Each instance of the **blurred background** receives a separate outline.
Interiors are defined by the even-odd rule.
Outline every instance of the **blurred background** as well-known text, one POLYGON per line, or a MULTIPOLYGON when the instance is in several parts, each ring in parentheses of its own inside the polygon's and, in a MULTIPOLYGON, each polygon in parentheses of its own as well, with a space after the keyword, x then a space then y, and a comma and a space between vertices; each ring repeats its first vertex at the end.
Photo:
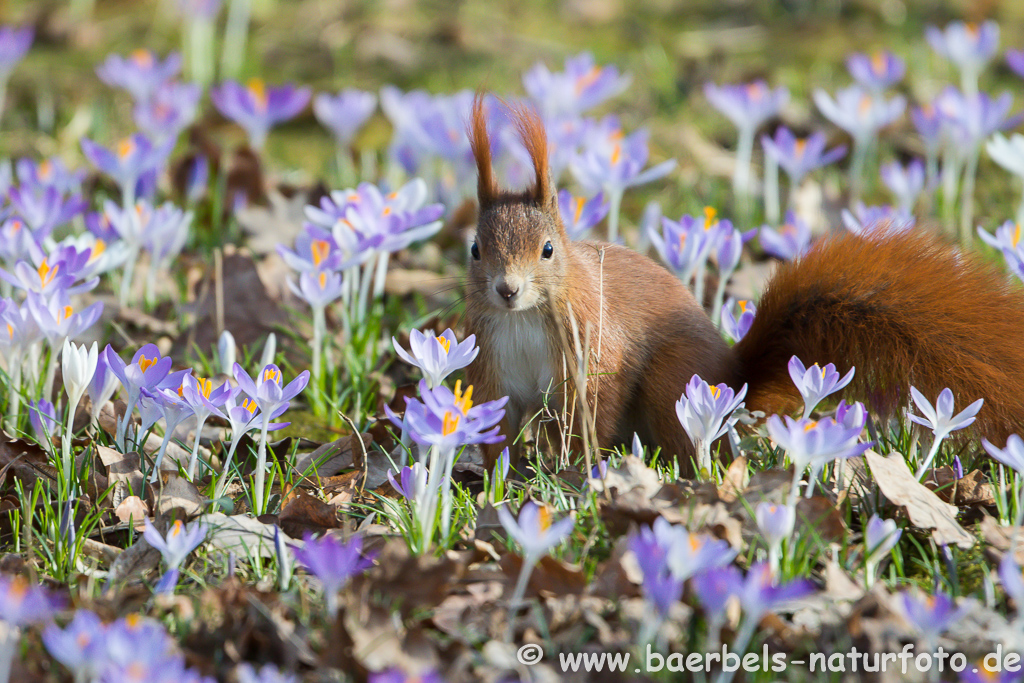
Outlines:
MULTIPOLYGON (((647 200, 657 199, 668 216, 727 201, 736 128, 710 106, 702 92, 705 82, 736 83, 764 79, 773 87, 786 86, 792 95, 781 115, 761 129, 766 132, 783 122, 799 134, 825 129, 831 144, 850 143, 846 135, 821 116, 809 97, 814 87, 832 91, 852 83, 843 63, 848 53, 889 49, 907 61, 908 75, 896 88, 912 106, 929 101, 947 84, 957 82, 955 68, 932 51, 924 39, 925 27, 956 20, 1000 22, 1000 48, 1024 47, 1024 3, 1016 1, 792 0, 705 0, 632 2, 625 0, 426 0, 252 0, 242 59, 229 69, 239 81, 258 76, 270 84, 294 82, 321 92, 351 87, 377 92, 386 84, 438 93, 481 88, 507 96, 522 96, 522 73, 539 61, 558 71, 566 57, 589 50, 599 65, 612 64, 633 76, 626 92, 599 107, 593 114, 617 113, 626 132, 645 126, 651 133, 651 163, 674 157, 680 165, 668 178, 625 195, 622 223, 635 225, 647 200)), ((196 13, 216 9, 213 83, 225 77, 222 58, 232 4, 197 0, 18 1, 0 2, 3 23, 35 26, 37 38, 27 58, 11 75, 0 139, 0 155, 7 157, 59 155, 72 166, 84 166, 78 141, 83 135, 107 144, 133 132, 131 97, 102 83, 94 70, 108 56, 147 47, 160 55, 188 49, 188 24, 196 13)), ((297 185, 338 185, 330 136, 309 109, 273 131, 267 143, 263 165, 271 178, 297 185)), ((921 157, 921 148, 907 115, 888 130, 880 160, 921 157)), ((352 142, 354 159, 367 150, 385 155, 393 128, 380 108, 352 142)), ((244 133, 219 115, 205 94, 197 127, 226 147, 245 141, 244 133)), ((994 201, 1014 207, 1017 191, 1006 173, 986 174, 991 162, 982 154, 979 202, 994 201)), ((1014 93, 1018 111, 1022 82, 998 57, 982 77, 982 90, 1014 93)), ((842 205, 841 182, 829 182, 849 164, 849 155, 822 177, 826 197, 842 205)), ((865 201, 884 198, 878 182, 868 185, 865 201)), ((183 77, 191 77, 187 58, 183 77)))

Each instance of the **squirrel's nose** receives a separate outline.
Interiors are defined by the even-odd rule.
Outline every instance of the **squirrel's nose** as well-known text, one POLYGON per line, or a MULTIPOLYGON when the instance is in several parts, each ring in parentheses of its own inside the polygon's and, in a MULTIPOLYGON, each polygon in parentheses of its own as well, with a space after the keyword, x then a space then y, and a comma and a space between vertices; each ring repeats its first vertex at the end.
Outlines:
POLYGON ((512 288, 507 282, 503 281, 495 286, 497 293, 507 301, 510 301, 519 291, 519 287, 512 288))

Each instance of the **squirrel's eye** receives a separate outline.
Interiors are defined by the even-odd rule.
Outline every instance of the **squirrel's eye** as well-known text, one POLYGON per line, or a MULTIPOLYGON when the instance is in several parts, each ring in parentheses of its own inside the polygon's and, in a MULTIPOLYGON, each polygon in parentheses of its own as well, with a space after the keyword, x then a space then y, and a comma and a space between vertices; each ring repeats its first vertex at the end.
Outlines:
POLYGON ((542 258, 547 259, 551 258, 553 254, 553 246, 551 242, 547 241, 544 246, 542 252, 542 258))
POLYGON ((471 247, 471 254, 474 260, 480 260, 480 254, 478 246, 476 242, 474 242, 471 247))

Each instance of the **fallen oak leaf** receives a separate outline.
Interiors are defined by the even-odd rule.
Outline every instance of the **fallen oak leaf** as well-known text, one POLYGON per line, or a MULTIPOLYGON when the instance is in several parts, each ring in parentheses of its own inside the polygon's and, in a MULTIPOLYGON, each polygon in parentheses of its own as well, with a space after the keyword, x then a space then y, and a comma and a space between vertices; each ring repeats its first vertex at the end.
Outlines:
POLYGON ((931 490, 919 482, 909 469, 902 454, 896 453, 884 457, 868 449, 864 455, 873 477, 883 495, 894 504, 905 507, 911 523, 918 527, 932 530, 932 537, 938 545, 955 544, 962 548, 971 548, 976 540, 956 521, 957 507, 944 502, 931 490))

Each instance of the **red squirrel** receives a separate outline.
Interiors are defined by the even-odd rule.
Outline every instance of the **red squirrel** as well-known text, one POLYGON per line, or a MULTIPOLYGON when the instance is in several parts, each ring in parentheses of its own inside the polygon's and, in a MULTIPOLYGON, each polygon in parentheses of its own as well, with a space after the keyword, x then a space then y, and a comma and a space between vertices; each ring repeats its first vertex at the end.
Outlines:
MULTIPOLYGON (((549 170, 546 135, 539 117, 527 110, 512 113, 535 170, 534 186, 522 193, 499 192, 492 166, 485 118, 480 97, 474 105, 469 135, 478 170, 479 220, 468 266, 466 324, 482 351, 466 371, 478 401, 509 397, 501 432, 507 436, 513 466, 522 449, 514 443, 523 421, 543 408, 546 391, 558 398, 550 404, 561 407, 563 361, 574 366, 572 317, 581 337, 589 326, 590 352, 586 397, 594 418, 599 448, 611 448, 638 433, 644 443, 678 457, 683 471, 691 472, 692 444, 676 416, 675 405, 694 373, 712 384, 747 385, 746 407, 771 413, 795 409, 800 400, 786 368, 793 354, 806 363, 834 363, 843 372, 856 366, 855 378, 845 395, 866 400, 878 412, 889 415, 907 404, 911 384, 933 400, 944 387, 951 387, 959 404, 986 398, 974 431, 998 443, 1024 427, 1024 297, 1003 273, 922 230, 835 235, 819 241, 801 258, 781 265, 768 282, 750 329, 739 343, 729 347, 688 288, 664 267, 626 247, 594 241, 570 241, 562 223, 549 170)), ((500 446, 484 449, 487 468, 494 467, 500 446)))

